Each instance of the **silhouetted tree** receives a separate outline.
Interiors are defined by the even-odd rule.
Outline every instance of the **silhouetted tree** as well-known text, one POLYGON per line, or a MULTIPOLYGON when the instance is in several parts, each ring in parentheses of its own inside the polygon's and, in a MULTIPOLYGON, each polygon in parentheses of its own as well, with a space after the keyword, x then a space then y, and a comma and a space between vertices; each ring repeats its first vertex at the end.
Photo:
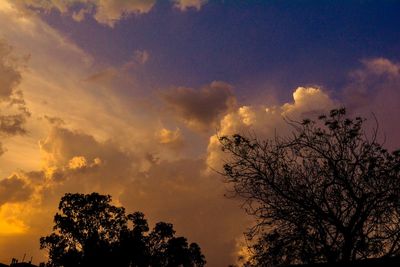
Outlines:
POLYGON ((243 198, 246 211, 257 219, 256 225, 248 231, 248 237, 254 241, 251 248, 253 256, 247 266, 265 266, 285 264, 325 262, 344 262, 373 257, 400 255, 400 151, 389 153, 377 140, 377 129, 373 129, 370 136, 363 130, 363 118, 347 118, 345 109, 331 110, 329 116, 322 115, 315 121, 308 119, 301 122, 288 121, 294 132, 288 137, 276 137, 270 140, 260 140, 253 136, 247 137, 236 135, 220 138, 223 150, 229 154, 230 158, 224 166, 223 174, 233 186, 233 196, 243 198))
POLYGON ((53 233, 40 239, 41 248, 49 250, 49 259, 48 266, 135 266, 139 267, 146 266, 179 266, 196 267, 205 265, 205 260, 198 245, 194 243, 189 245, 185 237, 176 237, 172 224, 161 222, 157 223, 154 229, 150 233, 147 221, 143 213, 137 212, 126 215, 124 208, 111 205, 111 197, 95 193, 86 195, 82 194, 66 194, 61 200, 59 207, 60 212, 55 215, 53 233))

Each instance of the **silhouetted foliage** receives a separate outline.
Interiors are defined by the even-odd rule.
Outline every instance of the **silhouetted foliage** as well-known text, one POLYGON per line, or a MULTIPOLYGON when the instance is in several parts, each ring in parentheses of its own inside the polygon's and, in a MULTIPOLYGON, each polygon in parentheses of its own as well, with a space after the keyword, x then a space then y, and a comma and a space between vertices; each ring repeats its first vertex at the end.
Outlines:
POLYGON ((111 204, 111 196, 94 193, 85 195, 68 193, 62 198, 59 205, 60 213, 56 214, 54 218, 55 225, 51 234, 40 239, 41 249, 47 249, 49 253, 49 260, 47 266, 128 266, 140 267, 145 266, 179 266, 196 267, 205 265, 205 259, 201 252, 200 247, 195 243, 188 244, 185 237, 175 237, 175 232, 172 224, 161 222, 157 223, 151 232, 143 213, 137 212, 126 215, 123 207, 116 207, 111 204))
POLYGON ((233 196, 244 199, 245 210, 257 219, 256 225, 248 231, 248 235, 253 244, 250 248, 254 254, 246 266, 262 266, 326 262, 345 262, 374 257, 394 256, 400 254, 400 151, 388 152, 377 140, 377 129, 373 129, 369 135, 363 129, 364 119, 358 117, 354 119, 347 118, 345 109, 331 110, 330 115, 322 115, 315 121, 308 119, 301 122, 288 121, 294 132, 288 137, 276 137, 271 140, 258 140, 255 136, 245 137, 240 135, 226 136, 220 138, 223 149, 231 157, 224 166, 224 174, 228 182, 233 183, 233 196))

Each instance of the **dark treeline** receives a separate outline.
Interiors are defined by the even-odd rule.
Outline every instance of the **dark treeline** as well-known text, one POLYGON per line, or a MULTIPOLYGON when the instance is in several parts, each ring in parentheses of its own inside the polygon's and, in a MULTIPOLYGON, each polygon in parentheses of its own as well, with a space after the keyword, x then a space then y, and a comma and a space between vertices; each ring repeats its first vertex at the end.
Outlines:
POLYGON ((143 213, 137 212, 127 215, 124 208, 111 205, 111 197, 107 195, 101 195, 97 193, 87 194, 68 194, 62 197, 59 206, 59 211, 54 218, 55 225, 51 234, 40 239, 40 245, 42 249, 47 249, 49 258, 46 266, 56 267, 60 266, 69 267, 114 266, 124 267, 133 266, 141 267, 148 266, 176 266, 199 267, 204 266, 206 262, 199 246, 195 243, 189 243, 185 237, 176 237, 172 224, 161 222, 157 223, 151 232, 143 213))

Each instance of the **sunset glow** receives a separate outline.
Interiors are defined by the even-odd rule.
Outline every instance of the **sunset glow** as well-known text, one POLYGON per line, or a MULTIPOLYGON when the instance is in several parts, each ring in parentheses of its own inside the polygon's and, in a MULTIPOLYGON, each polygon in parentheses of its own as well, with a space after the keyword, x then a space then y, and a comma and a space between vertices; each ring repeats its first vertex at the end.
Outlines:
POLYGON ((162 220, 173 224, 177 233, 200 245, 209 266, 226 266, 236 263, 239 256, 248 257, 248 252, 242 242, 244 232, 253 222, 240 206, 240 201, 226 198, 228 187, 217 172, 225 161, 217 136, 239 133, 256 133, 261 137, 290 134, 284 118, 298 120, 311 115, 318 115, 334 108, 345 106, 350 114, 379 120, 380 137, 389 149, 400 148, 400 16, 400 2, 392 1, 304 1, 142 0, 133 1, 105 0, 47 1, 33 0, 0 0, 0 262, 9 263, 12 257, 32 256, 35 264, 46 260, 44 251, 39 250, 39 238, 50 233, 59 200, 66 192, 111 194, 115 204, 123 205, 128 212, 142 211, 151 223, 162 220))

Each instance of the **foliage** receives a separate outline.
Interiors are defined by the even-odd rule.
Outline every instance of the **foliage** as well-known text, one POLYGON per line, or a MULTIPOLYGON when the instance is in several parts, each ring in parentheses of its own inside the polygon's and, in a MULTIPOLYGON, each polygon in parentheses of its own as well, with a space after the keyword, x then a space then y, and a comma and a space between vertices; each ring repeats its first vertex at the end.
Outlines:
POLYGON ((60 213, 56 214, 54 218, 55 225, 51 234, 40 239, 40 245, 42 249, 47 249, 49 253, 49 261, 47 266, 122 266, 183 266, 194 267, 205 265, 205 260, 198 245, 194 242, 189 245, 185 237, 175 237, 175 232, 171 223, 158 222, 150 233, 148 225, 143 213, 137 212, 126 215, 123 207, 116 207, 111 204, 111 197, 94 193, 85 195, 68 193, 62 198, 59 205, 60 213))
POLYGON ((247 212, 257 219, 256 225, 247 233, 254 242, 251 248, 253 256, 247 265, 262 266, 302 263, 331 262, 345 262, 373 257, 400 255, 400 207, 399 203, 400 185, 400 151, 389 153, 377 140, 377 129, 373 130, 369 137, 363 128, 364 119, 358 117, 354 119, 347 118, 345 109, 331 110, 329 115, 322 115, 316 121, 309 119, 299 122, 287 121, 294 131, 290 137, 275 137, 274 139, 261 141, 254 137, 246 137, 239 135, 219 138, 224 150, 230 157, 224 168, 223 174, 233 186, 233 196, 242 198, 247 212))

